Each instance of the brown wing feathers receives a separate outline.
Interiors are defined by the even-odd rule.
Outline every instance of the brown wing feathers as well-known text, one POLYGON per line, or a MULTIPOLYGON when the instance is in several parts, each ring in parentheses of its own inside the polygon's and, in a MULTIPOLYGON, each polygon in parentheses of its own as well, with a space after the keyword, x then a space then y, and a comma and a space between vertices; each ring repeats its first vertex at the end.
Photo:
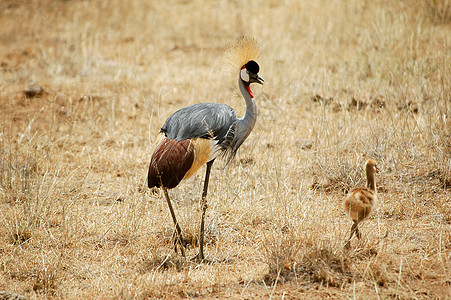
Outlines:
POLYGON ((156 149, 151 159, 148 175, 148 184, 149 188, 158 187, 174 188, 178 185, 192 165, 194 160, 194 155, 193 146, 190 139, 179 141, 172 139, 164 138, 156 149))

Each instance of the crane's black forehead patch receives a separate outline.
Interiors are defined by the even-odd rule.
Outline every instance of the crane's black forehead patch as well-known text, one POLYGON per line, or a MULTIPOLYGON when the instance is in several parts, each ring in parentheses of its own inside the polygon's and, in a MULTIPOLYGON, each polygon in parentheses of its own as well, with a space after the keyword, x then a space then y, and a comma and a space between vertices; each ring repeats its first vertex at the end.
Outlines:
POLYGON ((246 69, 251 72, 255 74, 257 74, 259 71, 259 65, 254 61, 252 60, 248 62, 245 65, 246 69))

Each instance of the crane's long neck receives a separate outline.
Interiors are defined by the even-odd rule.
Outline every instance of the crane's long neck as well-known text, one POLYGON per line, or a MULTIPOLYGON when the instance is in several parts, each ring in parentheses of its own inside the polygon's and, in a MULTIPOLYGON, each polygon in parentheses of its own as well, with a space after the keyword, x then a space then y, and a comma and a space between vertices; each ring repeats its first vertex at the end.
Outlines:
POLYGON ((238 78, 240 90, 245 100, 246 104, 246 110, 245 115, 237 120, 237 126, 238 124, 237 132, 239 141, 239 145, 245 140, 252 130, 256 122, 257 116, 257 107, 254 98, 251 96, 249 87, 240 77, 238 78))
POLYGON ((367 187, 376 193, 376 186, 374 174, 374 171, 368 168, 366 169, 367 183, 367 187))

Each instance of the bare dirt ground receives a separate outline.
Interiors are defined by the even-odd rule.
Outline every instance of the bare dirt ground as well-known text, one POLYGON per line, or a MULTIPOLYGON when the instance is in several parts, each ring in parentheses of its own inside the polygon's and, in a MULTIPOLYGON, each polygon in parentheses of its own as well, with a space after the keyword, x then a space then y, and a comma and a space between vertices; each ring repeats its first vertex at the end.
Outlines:
MULTIPOLYGON (((107 1, 7 0, 0 2, 0 300, 15 297, 33 299, 60 298, 74 299, 217 298, 248 299, 350 298, 449 299, 451 292, 451 3, 445 0, 363 1, 107 1), (223 52, 240 35, 254 36, 261 44, 260 74, 266 85, 254 87, 259 113, 257 125, 230 166, 218 161, 213 167, 208 199, 206 249, 207 260, 201 264, 184 260, 172 250, 173 224, 161 193, 146 188, 147 169, 159 129, 170 114, 179 108, 199 102, 219 102, 231 105, 241 117, 245 106, 236 84, 237 75, 224 66, 223 52), (376 178, 379 201, 372 217, 361 225, 362 241, 353 240, 351 251, 343 249, 351 224, 342 211, 341 202, 349 188, 364 183, 363 163, 370 157, 378 161, 380 171, 376 178)), ((190 241, 189 256, 196 255, 204 167, 197 175, 170 191, 181 226, 190 241)))

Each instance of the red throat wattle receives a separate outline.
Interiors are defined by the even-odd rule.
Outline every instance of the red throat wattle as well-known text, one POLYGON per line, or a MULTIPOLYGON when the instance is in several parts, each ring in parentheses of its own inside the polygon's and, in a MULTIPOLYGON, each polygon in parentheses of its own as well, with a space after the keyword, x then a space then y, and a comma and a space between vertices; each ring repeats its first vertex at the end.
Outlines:
POLYGON ((252 98, 254 98, 254 95, 251 89, 250 90, 250 85, 247 85, 247 90, 249 94, 251 97, 252 98))

